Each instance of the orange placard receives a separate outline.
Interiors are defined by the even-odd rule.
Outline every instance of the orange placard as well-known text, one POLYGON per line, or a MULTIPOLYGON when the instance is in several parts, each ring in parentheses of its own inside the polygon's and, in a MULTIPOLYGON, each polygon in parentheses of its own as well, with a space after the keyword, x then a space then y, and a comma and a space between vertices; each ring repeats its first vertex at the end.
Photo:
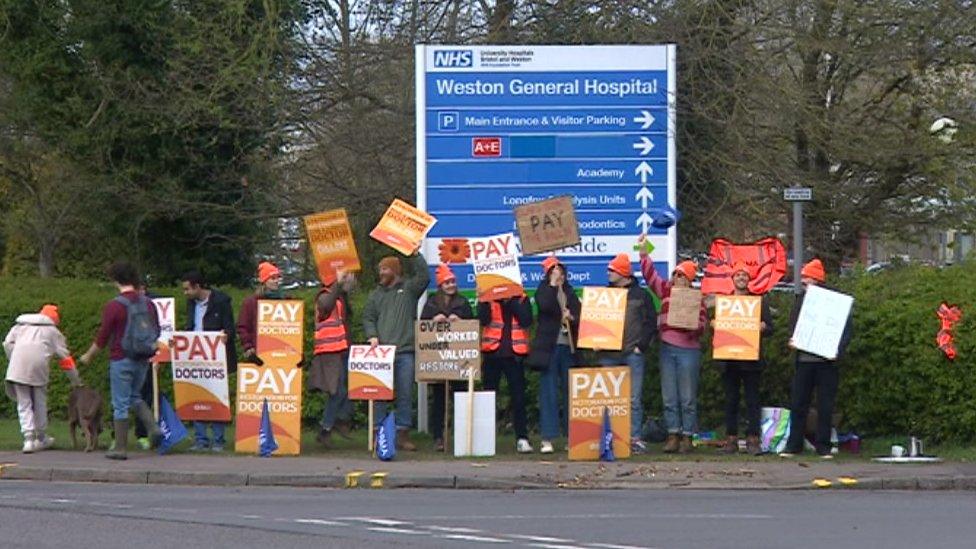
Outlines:
POLYGON ((301 370, 294 365, 271 365, 259 366, 248 363, 240 363, 238 367, 237 379, 238 383, 237 393, 235 437, 235 451, 242 453, 257 453, 259 441, 258 442, 263 402, 267 398, 273 434, 279 447, 273 455, 296 455, 300 454, 302 382, 301 370))
POLYGON ((304 302, 297 300, 258 300, 258 313, 256 351, 258 356, 265 364, 278 366, 287 365, 295 365, 302 359, 304 302))
POLYGON ((425 235, 436 222, 436 218, 399 199, 394 199, 382 218, 370 234, 371 237, 395 249, 405 255, 411 255, 418 250, 425 235))
POLYGON ((478 298, 482 302, 495 301, 511 297, 516 297, 524 295, 524 291, 518 259, 518 251, 513 233, 505 233, 485 238, 473 238, 469 240, 469 244, 474 272, 478 298))
POLYGON ((718 295, 715 302, 715 321, 713 341, 713 358, 717 360, 732 360, 751 361, 758 360, 761 330, 761 296, 732 295, 726 296, 718 295))
POLYGON ((374 347, 367 345, 354 345, 349 348, 348 365, 348 399, 353 400, 394 400, 394 376, 393 371, 396 346, 386 345, 378 345, 374 347))
POLYGON ((170 339, 175 410, 181 419, 201 421, 227 421, 231 420, 225 345, 220 332, 173 332, 170 339))
POLYGON ((573 368, 569 370, 569 460, 595 460, 599 458, 599 449, 605 409, 609 412, 611 427, 613 434, 613 450, 616 458, 625 458, 630 456, 630 408, 631 380, 629 366, 615 367, 573 368))
POLYGON ((324 280, 326 274, 341 271, 360 271, 361 266, 347 214, 346 209, 336 209, 320 213, 304 216, 304 221, 309 245, 314 257, 320 279, 324 280))
POLYGON ((627 300, 626 296, 627 290, 623 288, 589 287, 584 286, 577 347, 604 350, 621 350, 622 344, 627 300))

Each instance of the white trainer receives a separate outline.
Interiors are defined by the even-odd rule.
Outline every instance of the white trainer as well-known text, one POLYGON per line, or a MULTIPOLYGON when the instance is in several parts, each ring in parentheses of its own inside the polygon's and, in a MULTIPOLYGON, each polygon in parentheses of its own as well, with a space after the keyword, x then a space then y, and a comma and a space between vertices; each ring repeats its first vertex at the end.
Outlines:
POLYGON ((541 443, 540 454, 553 454, 554 450, 553 444, 547 440, 543 440, 541 443))
POLYGON ((36 451, 48 450, 53 447, 55 443, 55 438, 48 436, 44 435, 35 441, 36 447, 36 451))
POLYGON ((517 439, 516 449, 517 453, 524 454, 532 453, 534 450, 528 440, 524 438, 517 439))

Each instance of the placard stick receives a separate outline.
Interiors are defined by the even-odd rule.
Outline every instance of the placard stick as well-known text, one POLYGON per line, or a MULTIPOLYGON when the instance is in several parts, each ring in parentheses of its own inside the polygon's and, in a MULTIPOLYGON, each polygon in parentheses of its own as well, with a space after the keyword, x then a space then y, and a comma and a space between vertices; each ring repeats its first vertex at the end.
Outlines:
POLYGON ((469 456, 473 455, 473 426, 474 398, 474 369, 469 367, 468 374, 468 405, 467 430, 467 455, 469 456))
POLYGON ((152 376, 153 400, 153 408, 154 418, 157 423, 159 422, 159 387, 158 378, 159 362, 154 362, 151 364, 152 368, 152 376))
POLYGON ((372 454, 374 450, 374 438, 375 434, 374 417, 374 400, 370 399, 368 401, 368 426, 369 424, 368 433, 368 451, 372 454))
POLYGON ((450 392, 450 381, 444 381, 444 412, 443 431, 442 438, 444 446, 444 451, 446 454, 448 446, 447 438, 449 419, 449 414, 450 406, 449 402, 450 392))

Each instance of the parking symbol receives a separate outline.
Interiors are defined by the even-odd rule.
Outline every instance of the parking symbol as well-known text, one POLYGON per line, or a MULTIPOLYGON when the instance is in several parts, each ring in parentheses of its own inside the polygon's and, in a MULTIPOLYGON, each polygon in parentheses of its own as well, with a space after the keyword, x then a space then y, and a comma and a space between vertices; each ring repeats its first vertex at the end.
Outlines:
POLYGON ((442 111, 438 113, 438 131, 459 131, 459 112, 455 111, 442 111))

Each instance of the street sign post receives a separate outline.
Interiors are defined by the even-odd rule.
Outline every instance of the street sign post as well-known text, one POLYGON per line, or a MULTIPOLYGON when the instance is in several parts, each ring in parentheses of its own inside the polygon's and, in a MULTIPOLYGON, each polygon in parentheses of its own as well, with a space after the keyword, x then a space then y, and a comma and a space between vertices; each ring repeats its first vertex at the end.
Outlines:
POLYGON ((795 294, 799 294, 802 288, 801 279, 801 272, 803 261, 803 203, 812 200, 812 189, 808 187, 788 187, 783 190, 784 201, 792 202, 793 218, 793 267, 794 289, 795 294))
POLYGON ((789 188, 784 188, 783 192, 784 200, 786 201, 793 202, 812 201, 812 189, 808 187, 807 188, 799 187, 793 187, 789 188))

